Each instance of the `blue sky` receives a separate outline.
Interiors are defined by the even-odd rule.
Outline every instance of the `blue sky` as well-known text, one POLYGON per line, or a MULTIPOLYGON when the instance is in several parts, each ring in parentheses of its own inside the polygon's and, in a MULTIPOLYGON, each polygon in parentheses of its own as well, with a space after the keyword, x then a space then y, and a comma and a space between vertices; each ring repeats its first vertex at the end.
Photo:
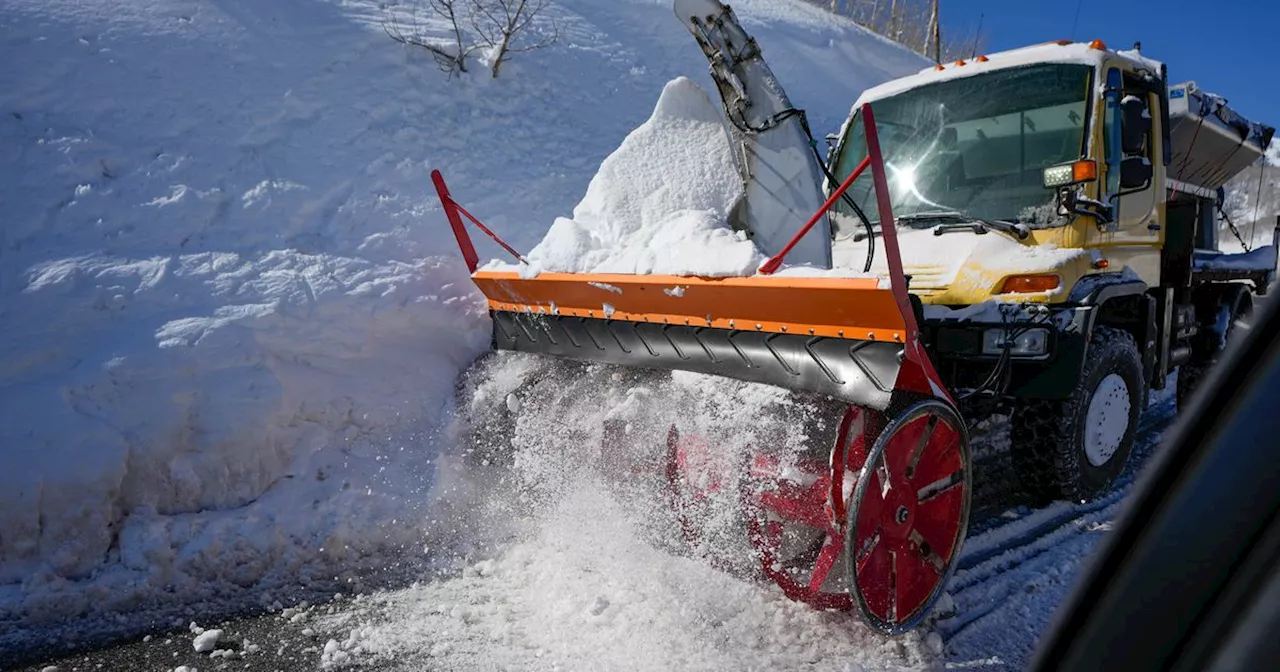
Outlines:
POLYGON ((1092 40, 1099 37, 1112 49, 1130 49, 1134 41, 1141 41, 1144 55, 1168 63, 1170 83, 1194 80, 1202 88, 1225 97, 1233 108, 1250 119, 1280 127, 1280 73, 1276 73, 1277 48, 1274 44, 1275 29, 1280 26, 1280 0, 1080 0, 1078 23, 1076 0, 940 0, 944 27, 971 36, 982 15, 981 33, 988 53, 1056 39, 1092 40))

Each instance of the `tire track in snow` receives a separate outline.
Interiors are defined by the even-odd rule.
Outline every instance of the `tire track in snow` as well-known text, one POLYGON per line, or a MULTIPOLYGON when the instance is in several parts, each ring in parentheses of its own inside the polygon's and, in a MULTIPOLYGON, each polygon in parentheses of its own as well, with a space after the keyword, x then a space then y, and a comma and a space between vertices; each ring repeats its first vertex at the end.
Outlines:
MULTIPOLYGON (((1017 492, 1002 493, 991 501, 980 501, 976 504, 989 510, 985 516, 976 517, 971 526, 971 535, 975 528, 982 531, 968 539, 958 565, 958 571, 969 569, 991 558, 1029 543, 1076 519, 1107 507, 1124 497, 1138 472, 1161 439, 1175 412, 1173 400, 1167 400, 1150 407, 1140 419, 1133 451, 1127 464, 1110 492, 1097 500, 1082 504, 1059 502, 1010 519, 996 510, 1001 503, 1007 504, 1018 500, 1017 492), (995 522, 1003 517, 1008 518, 1007 522, 995 522)), ((1001 480, 1005 490, 1017 489, 1016 477, 1010 474, 1001 480)), ((993 456, 992 461, 998 460, 1005 456, 993 456)), ((995 471, 995 464, 987 467, 995 471)))
POLYGON ((946 639, 948 657, 954 662, 964 661, 1016 668, 1025 667, 1043 629, 1069 590, 1084 563, 1088 562, 1102 533, 1109 530, 1143 466, 1160 443, 1177 410, 1171 391, 1148 407, 1141 418, 1131 458, 1111 491, 1102 498, 1083 504, 1060 503, 1018 514, 1006 522, 996 522, 1007 514, 992 513, 974 522, 973 527, 986 529, 969 538, 948 588, 948 614, 936 620, 933 627, 946 639), (1024 628, 1027 636, 1013 634, 1024 628))

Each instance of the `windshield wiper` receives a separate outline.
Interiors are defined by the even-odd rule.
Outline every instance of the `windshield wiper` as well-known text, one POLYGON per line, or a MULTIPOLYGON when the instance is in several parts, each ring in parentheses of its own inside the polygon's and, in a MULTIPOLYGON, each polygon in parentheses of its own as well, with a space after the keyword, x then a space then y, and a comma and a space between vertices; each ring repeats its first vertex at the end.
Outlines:
POLYGON ((979 219, 977 221, 982 225, 990 229, 994 229, 1016 237, 1020 240, 1024 240, 1030 236, 1030 230, 1023 224, 1001 220, 979 219))
POLYGON ((941 211, 928 211, 918 212, 907 215, 899 215, 896 219, 901 222, 915 222, 937 220, 955 219, 959 218, 966 219, 973 219, 958 211, 950 210, 943 210, 941 211))
POLYGON ((933 232, 935 236, 940 236, 946 233, 954 231, 966 231, 981 235, 987 234, 991 229, 981 222, 976 222, 966 223, 941 224, 934 228, 933 232))
MULTIPOLYGON (((935 236, 954 231, 967 231, 980 235, 996 230, 1015 236, 1020 239, 1026 239, 1031 233, 1025 225, 1003 220, 993 220, 974 217, 955 211, 937 211, 933 212, 923 212, 900 216, 896 218, 900 224, 941 220, 963 220, 958 222, 939 224, 933 229, 935 236)), ((867 239, 868 235, 864 230, 853 234, 853 242, 860 242, 867 239)), ((877 220, 872 230, 875 235, 881 235, 882 231, 877 220)))
POLYGON ((959 223, 941 224, 934 229, 934 234, 939 236, 952 231, 968 231, 978 234, 984 234, 991 230, 995 230, 1015 236, 1019 239, 1025 239, 1031 234, 1025 225, 1012 222, 975 217, 956 211, 938 211, 917 213, 900 217, 899 221, 963 220, 959 223))
MULTIPOLYGON (((957 218, 972 219, 956 211, 934 211, 930 212, 921 212, 898 216, 894 219, 900 224, 943 219, 953 219, 957 218)), ((872 226, 871 233, 875 235, 883 235, 879 220, 874 220, 872 226)), ((853 235, 854 242, 860 242, 868 238, 868 232, 864 230, 853 235)), ((975 229, 976 233, 986 233, 985 229, 979 231, 975 229)), ((971 225, 962 225, 966 228, 971 225)))

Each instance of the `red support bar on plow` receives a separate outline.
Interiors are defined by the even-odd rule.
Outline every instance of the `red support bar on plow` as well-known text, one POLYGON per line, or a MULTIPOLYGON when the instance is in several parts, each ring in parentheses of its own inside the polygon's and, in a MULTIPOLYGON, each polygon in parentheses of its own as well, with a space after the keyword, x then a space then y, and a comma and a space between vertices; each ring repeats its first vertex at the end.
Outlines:
POLYGON ((896 233, 896 220, 894 219, 883 159, 872 109, 870 103, 865 103, 860 110, 863 118, 868 155, 872 168, 872 176, 881 226, 881 230, 892 289, 905 319, 908 341, 916 340, 918 328, 914 318, 914 313, 907 295, 907 290, 896 233))
POLYGON ((495 242, 519 261, 524 264, 528 264, 526 259, 453 199, 449 193, 440 170, 432 170, 432 179, 445 212, 470 272, 474 273, 478 267, 478 257, 469 235, 466 230, 458 215, 463 215, 495 242))
POLYGON ((478 267, 478 257, 470 238, 459 216, 459 209, 457 205, 452 199, 442 175, 439 170, 433 170, 431 174, 438 196, 470 272, 474 273, 478 267))
POLYGON ((453 203, 457 210, 479 228, 495 242, 519 261, 524 264, 528 264, 527 260, 519 253, 489 229, 474 216, 461 206, 455 202, 453 203))
POLYGON ((919 331, 914 310, 909 297, 896 234, 896 222, 894 218, 882 154, 873 112, 870 103, 864 103, 860 109, 864 124, 868 154, 871 164, 883 239, 892 291, 902 316, 906 333, 904 344, 904 356, 916 367, 905 367, 900 371, 898 384, 921 393, 934 395, 954 402, 919 340, 919 331))
POLYGON ((851 173, 819 209, 777 255, 767 261, 758 269, 761 274, 772 274, 778 270, 786 256, 793 248, 811 229, 822 216, 827 213, 834 204, 871 163, 870 153, 851 173))

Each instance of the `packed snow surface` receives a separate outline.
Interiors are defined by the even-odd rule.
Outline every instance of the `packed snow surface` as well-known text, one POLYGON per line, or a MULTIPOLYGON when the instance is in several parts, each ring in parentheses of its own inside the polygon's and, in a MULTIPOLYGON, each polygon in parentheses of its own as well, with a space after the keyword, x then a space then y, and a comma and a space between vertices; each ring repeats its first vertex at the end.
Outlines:
MULTIPOLYGON (((695 82, 683 77, 667 82, 649 119, 626 137, 620 146, 604 160, 571 218, 557 218, 543 240, 526 255, 535 271, 691 275, 714 276, 752 274, 764 258, 754 244, 728 226, 729 214, 743 193, 719 107, 695 82)), ((509 264, 492 264, 490 268, 510 268, 509 264)))
MULTIPOLYGON (((1051 242, 1037 243, 1019 240, 998 231, 978 236, 968 232, 935 235, 933 228, 916 228, 901 225, 897 230, 904 273, 911 276, 912 289, 972 288, 982 291, 994 291, 993 286, 1009 273, 1037 273, 1051 271, 1090 255, 1080 248, 1063 248, 1051 242)), ((833 243, 833 258, 837 266, 861 268, 866 256, 866 242, 853 242, 852 237, 845 237, 833 243)), ((872 267, 872 272, 887 273, 887 260, 882 247, 878 245, 872 267)), ((1047 294, 1052 299, 1059 300, 1069 289, 1062 287, 1047 294)))

